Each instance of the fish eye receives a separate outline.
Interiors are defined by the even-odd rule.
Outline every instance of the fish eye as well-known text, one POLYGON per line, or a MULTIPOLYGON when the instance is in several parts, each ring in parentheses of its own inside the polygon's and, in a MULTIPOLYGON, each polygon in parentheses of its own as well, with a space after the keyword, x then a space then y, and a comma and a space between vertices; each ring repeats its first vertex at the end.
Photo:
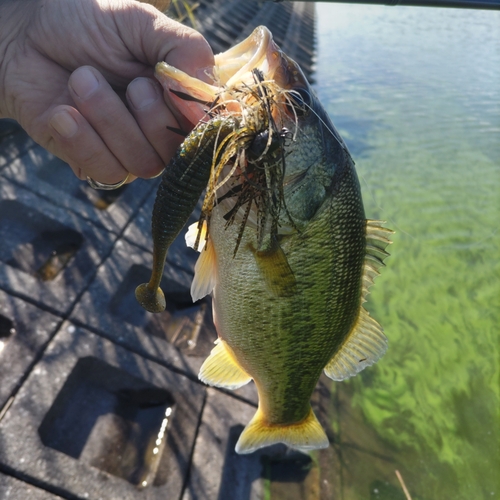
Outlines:
POLYGON ((248 151, 253 159, 256 159, 260 157, 264 151, 268 142, 269 134, 268 129, 255 136, 250 145, 248 151))
MULTIPOLYGON (((299 116, 304 116, 308 113, 311 103, 311 96, 309 92, 304 88, 300 87, 292 90, 289 94, 290 99, 295 109, 295 113, 299 116)), ((292 113, 294 111, 290 110, 292 113)))
MULTIPOLYGON (((266 149, 269 139, 269 130, 265 130, 255 136, 250 145, 248 151, 252 160, 259 159, 266 149)), ((268 154, 272 154, 276 152, 281 145, 282 147, 283 137, 281 133, 273 134, 271 142, 268 149, 268 154)))

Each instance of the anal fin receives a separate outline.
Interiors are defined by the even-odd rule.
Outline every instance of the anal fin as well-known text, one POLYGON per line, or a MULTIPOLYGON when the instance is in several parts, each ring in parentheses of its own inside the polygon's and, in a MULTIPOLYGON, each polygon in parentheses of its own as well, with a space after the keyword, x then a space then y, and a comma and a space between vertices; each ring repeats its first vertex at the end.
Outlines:
POLYGON ((278 425, 268 424, 265 419, 263 413, 259 408, 250 422, 245 428, 240 436, 235 449, 238 454, 248 454, 260 448, 278 443, 283 443, 292 448, 307 452, 314 449, 320 449, 329 447, 329 441, 321 425, 317 419, 312 409, 304 420, 292 424, 278 425))
POLYGON ((224 341, 219 338, 216 342, 216 346, 212 350, 209 356, 202 365, 198 376, 201 381, 209 385, 233 390, 243 386, 252 380, 252 379, 240 366, 230 349, 224 341))

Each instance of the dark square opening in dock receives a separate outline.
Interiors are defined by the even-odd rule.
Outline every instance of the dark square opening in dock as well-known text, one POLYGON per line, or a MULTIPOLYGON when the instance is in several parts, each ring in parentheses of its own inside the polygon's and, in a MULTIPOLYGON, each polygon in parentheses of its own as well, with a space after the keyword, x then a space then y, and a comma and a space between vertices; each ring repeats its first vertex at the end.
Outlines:
POLYGON ((52 281, 64 269, 83 243, 83 236, 78 232, 15 200, 5 200, 0 203, 0 239, 4 242, 8 242, 0 247, 0 260, 11 266, 21 270, 44 281, 52 281))
POLYGON ((109 303, 109 312, 114 316, 125 322, 134 326, 143 328, 144 332, 148 334, 169 342, 186 353, 196 355, 209 352, 216 337, 207 326, 212 324, 208 299, 193 304, 189 289, 172 279, 164 277, 160 285, 164 293, 166 301, 166 310, 161 313, 150 313, 140 306, 135 296, 135 289, 139 284, 150 281, 151 270, 142 265, 133 264, 128 270, 109 303))
POLYGON ((252 484, 257 480, 263 481, 264 498, 294 500, 320 500, 319 479, 319 469, 311 457, 307 454, 287 447, 283 444, 275 444, 269 447, 265 447, 250 454, 238 455, 235 451, 235 446, 244 428, 240 424, 232 426, 229 430, 224 464, 222 470, 221 486, 216 500, 236 499, 241 500, 250 500, 255 497, 255 491, 252 491, 252 484))
POLYGON ((174 406, 174 400, 170 393, 94 357, 84 357, 77 362, 51 407, 43 419, 38 431, 43 444, 82 461, 140 487, 145 487, 153 484, 165 445, 167 428, 174 406))

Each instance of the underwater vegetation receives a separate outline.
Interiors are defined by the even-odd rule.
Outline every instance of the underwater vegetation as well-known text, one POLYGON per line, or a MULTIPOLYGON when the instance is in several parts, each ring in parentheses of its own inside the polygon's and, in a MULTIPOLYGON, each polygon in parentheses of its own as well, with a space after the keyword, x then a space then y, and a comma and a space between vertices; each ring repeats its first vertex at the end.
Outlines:
MULTIPOLYGON (((352 151, 361 181, 366 210, 395 229, 391 262, 379 280, 367 308, 383 324, 390 346, 381 363, 335 390, 349 393, 351 404, 362 413, 365 426, 378 436, 380 451, 395 480, 394 470, 400 466, 406 471, 405 480, 413 499, 449 498, 469 500, 473 498, 500 498, 500 355, 500 235, 498 222, 500 215, 500 87, 500 31, 500 13, 443 9, 318 6, 319 20, 318 93, 352 151)), ((355 498, 368 493, 344 482, 345 498, 355 498)), ((375 467, 373 456, 366 455, 365 472, 375 467)), ((334 425, 336 431, 350 425, 342 420, 334 425)), ((369 498, 385 498, 374 493, 373 481, 369 498)))

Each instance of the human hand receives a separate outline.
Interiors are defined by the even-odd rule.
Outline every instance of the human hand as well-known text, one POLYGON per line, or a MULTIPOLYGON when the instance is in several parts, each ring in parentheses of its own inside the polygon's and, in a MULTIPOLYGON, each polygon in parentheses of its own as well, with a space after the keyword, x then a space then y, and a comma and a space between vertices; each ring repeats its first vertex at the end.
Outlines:
POLYGON ((192 126, 179 113, 168 96, 153 77, 154 65, 159 61, 165 61, 194 76, 203 76, 205 68, 213 66, 213 56, 208 44, 198 33, 171 20, 149 5, 130 0, 42 0, 20 1, 8 0, 0 4, 0 53, 4 55, 0 63, 0 117, 15 118, 35 141, 68 163, 79 178, 88 176, 101 183, 112 184, 122 181, 130 172, 129 180, 138 177, 150 178, 160 173, 183 139, 165 126, 189 130, 192 126), (129 103, 128 109, 122 99, 129 103))

